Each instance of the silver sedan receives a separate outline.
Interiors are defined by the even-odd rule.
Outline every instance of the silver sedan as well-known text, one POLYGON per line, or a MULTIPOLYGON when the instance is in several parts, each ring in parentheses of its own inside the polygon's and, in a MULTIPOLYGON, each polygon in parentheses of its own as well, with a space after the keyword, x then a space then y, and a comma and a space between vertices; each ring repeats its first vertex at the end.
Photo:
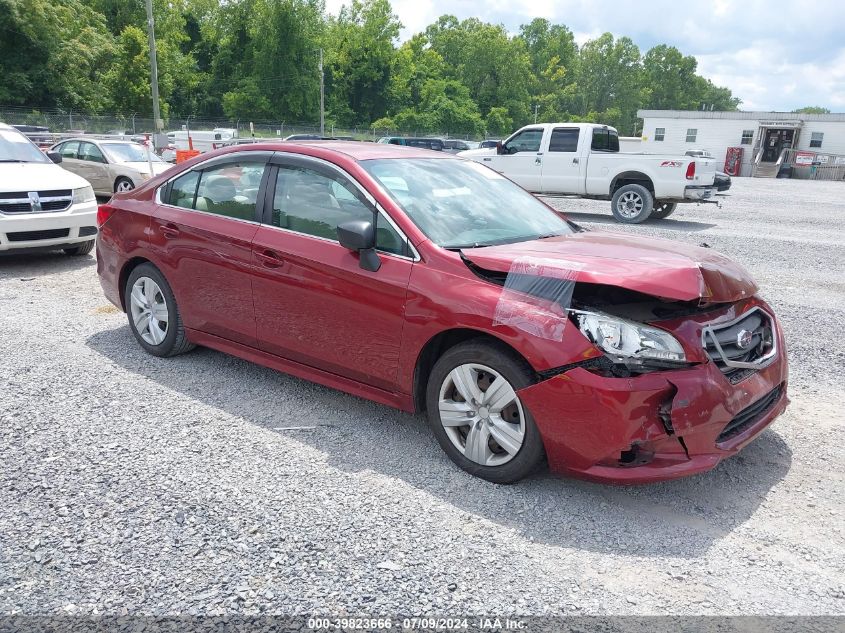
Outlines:
POLYGON ((132 190, 153 176, 163 172, 172 167, 154 153, 148 152, 145 146, 131 141, 82 138, 71 138, 58 143, 49 149, 59 153, 62 157, 61 166, 68 170, 85 178, 92 186, 96 194, 109 196, 113 193, 132 190))

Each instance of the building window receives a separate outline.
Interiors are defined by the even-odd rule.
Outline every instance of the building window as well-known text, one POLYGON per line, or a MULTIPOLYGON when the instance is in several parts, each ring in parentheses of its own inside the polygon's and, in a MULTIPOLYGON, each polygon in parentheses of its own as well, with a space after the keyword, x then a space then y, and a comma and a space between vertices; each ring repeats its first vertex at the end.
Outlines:
POLYGON ((741 140, 741 145, 750 145, 752 142, 754 134, 754 130, 743 130, 741 140))
POLYGON ((693 128, 689 128, 687 131, 686 136, 686 142, 688 143, 692 143, 696 142, 697 134, 697 129, 693 128))
POLYGON ((664 141, 665 135, 665 128, 660 127, 662 128, 655 128, 654 141, 664 141))
POLYGON ((824 136, 823 132, 813 132, 811 135, 810 148, 822 148, 823 136, 824 136))

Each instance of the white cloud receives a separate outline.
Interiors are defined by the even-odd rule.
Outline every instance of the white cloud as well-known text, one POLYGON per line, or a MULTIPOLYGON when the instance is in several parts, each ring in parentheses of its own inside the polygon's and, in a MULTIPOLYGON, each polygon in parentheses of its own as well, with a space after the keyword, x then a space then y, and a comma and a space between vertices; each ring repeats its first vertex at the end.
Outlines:
MULTIPOLYGON (((517 32, 520 25, 540 16, 567 25, 574 33, 579 44, 606 31, 631 37, 643 51, 659 43, 674 45, 685 54, 697 56, 700 72, 718 85, 725 85, 743 100, 742 109, 789 110, 806 105, 818 105, 845 112, 845 3, 841 0, 816 0, 812 2, 772 2, 768 0, 722 0, 682 4, 675 0, 489 0, 482 3, 475 0, 392 0, 393 9, 403 23, 402 40, 420 31, 443 14, 452 14, 461 19, 476 17, 485 21, 504 24, 509 32, 517 32)), ((340 0, 326 0, 327 10, 335 14, 344 2, 340 0)))

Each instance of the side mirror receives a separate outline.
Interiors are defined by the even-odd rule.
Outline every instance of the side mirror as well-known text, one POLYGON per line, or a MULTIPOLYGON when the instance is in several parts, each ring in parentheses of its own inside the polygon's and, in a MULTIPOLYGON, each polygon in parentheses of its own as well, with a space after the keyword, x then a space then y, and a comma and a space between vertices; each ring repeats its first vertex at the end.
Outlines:
POLYGON ((55 151, 48 151, 47 156, 53 163, 58 164, 62 162, 62 156, 59 152, 55 151))
POLYGON ((373 272, 380 269, 380 259, 375 249, 375 232, 372 222, 360 220, 358 221, 348 221, 337 225, 337 233, 339 242, 343 247, 360 254, 360 268, 373 272))
POLYGON ((498 141, 496 144, 496 151, 497 155, 501 155, 505 153, 502 142, 498 141))

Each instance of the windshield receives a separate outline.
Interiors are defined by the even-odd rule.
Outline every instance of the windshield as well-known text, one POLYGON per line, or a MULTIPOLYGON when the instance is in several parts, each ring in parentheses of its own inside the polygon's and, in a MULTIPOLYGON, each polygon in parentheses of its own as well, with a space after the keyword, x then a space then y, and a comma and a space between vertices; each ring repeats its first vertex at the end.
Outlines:
POLYGON ((6 162, 45 163, 50 161, 41 150, 28 139, 25 135, 10 129, 0 129, 0 163, 6 162))
MULTIPOLYGON (((135 143, 108 143, 101 146, 111 161, 120 163, 125 162, 147 162, 147 151, 146 147, 135 143)), ((164 162, 154 153, 150 151, 150 157, 153 162, 164 162)))
POLYGON ((496 172, 478 163, 459 159, 446 160, 430 159, 380 159, 362 161, 361 165, 379 182, 418 227, 435 243, 444 248, 467 248, 524 241, 573 232, 573 226, 530 194, 496 172))

